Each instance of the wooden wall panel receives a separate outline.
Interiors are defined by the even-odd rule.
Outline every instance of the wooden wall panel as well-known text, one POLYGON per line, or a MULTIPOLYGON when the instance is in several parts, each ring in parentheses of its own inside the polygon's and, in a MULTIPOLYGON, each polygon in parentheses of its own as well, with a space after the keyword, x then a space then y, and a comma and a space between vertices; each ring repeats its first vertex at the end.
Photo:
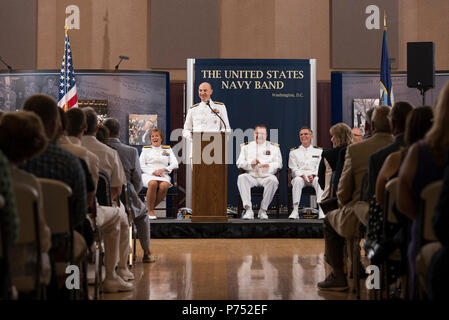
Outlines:
MULTIPOLYGON (((9 0, 5 1, 0 1, 0 55, 6 63, 16 70, 32 69, 36 69, 37 55, 37 5, 36 0, 9 0)), ((9 70, 4 64, 0 62, 0 70, 9 70)))

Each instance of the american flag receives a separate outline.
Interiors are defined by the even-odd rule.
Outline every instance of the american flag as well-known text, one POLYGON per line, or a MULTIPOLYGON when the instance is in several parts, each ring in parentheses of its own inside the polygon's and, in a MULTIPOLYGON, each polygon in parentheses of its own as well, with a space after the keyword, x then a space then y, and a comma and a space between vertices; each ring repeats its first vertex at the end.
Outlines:
POLYGON ((60 71, 59 91, 58 106, 62 108, 66 111, 73 107, 78 107, 78 102, 76 85, 75 80, 75 74, 73 70, 73 66, 72 55, 69 40, 68 33, 68 29, 66 26, 65 33, 65 46, 64 55, 62 60, 61 73, 60 71))

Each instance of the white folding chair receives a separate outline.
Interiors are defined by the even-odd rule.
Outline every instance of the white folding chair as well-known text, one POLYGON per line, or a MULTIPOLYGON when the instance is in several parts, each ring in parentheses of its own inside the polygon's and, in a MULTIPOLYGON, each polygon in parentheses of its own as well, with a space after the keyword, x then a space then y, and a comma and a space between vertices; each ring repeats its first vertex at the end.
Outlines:
MULTIPOLYGON (((44 286, 42 286, 41 274, 42 262, 40 236, 40 226, 38 214, 38 202, 40 201, 38 193, 36 189, 29 185, 20 183, 16 183, 14 186, 14 194, 17 213, 20 221, 18 237, 15 246, 21 246, 34 248, 33 253, 36 257, 34 271, 32 275, 25 274, 13 275, 12 282, 18 291, 24 293, 34 292, 35 299, 39 299, 45 296, 44 290, 44 286)), ((11 249, 14 250, 14 245, 11 249)))
POLYGON ((43 178, 38 178, 42 188, 44 209, 47 223, 53 234, 69 234, 69 252, 68 261, 60 262, 55 263, 56 269, 56 275, 60 280, 66 277, 65 271, 67 264, 80 264, 83 268, 84 279, 83 284, 85 296, 87 298, 87 282, 86 278, 87 270, 86 262, 87 256, 87 247, 83 237, 78 234, 75 236, 70 216, 69 199, 72 194, 71 188, 66 184, 58 180, 43 178), (77 241, 74 240, 76 236, 77 241))

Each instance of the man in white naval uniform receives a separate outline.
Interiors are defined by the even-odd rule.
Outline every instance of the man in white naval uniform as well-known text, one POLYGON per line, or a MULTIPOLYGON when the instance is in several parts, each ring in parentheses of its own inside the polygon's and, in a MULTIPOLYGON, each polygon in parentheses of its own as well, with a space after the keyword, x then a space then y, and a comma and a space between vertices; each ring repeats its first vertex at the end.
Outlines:
POLYGON ((267 128, 263 125, 259 125, 255 127, 254 136, 254 141, 242 145, 239 157, 236 164, 238 168, 244 169, 247 172, 239 175, 237 183, 245 211, 242 219, 254 219, 254 214, 252 210, 251 195, 251 187, 264 186, 263 197, 258 215, 260 219, 268 219, 267 211, 268 207, 271 202, 276 191, 279 183, 275 175, 276 172, 282 168, 282 159, 280 149, 278 144, 266 140, 267 136, 267 128))
MULTIPOLYGON (((313 186, 316 193, 317 199, 321 199, 322 190, 318 182, 318 176, 317 178, 319 164, 321 159, 322 149, 313 147, 311 144, 312 136, 312 132, 310 128, 306 127, 302 127, 299 134, 301 143, 301 147, 291 149, 289 156, 289 161, 288 165, 292 172, 293 178, 292 183, 293 210, 288 218, 293 219, 299 219, 298 207, 301 197, 302 189, 306 186, 313 186)), ((319 218, 323 218, 324 216, 323 212, 319 208, 319 218)))
POLYGON ((228 118, 226 106, 223 103, 210 100, 213 92, 211 85, 207 82, 202 82, 198 88, 198 94, 201 100, 200 103, 190 106, 187 112, 183 130, 183 137, 185 138, 187 159, 186 174, 186 206, 192 206, 192 183, 191 179, 192 169, 192 132, 216 132, 223 131, 230 133, 231 130, 228 118))
POLYGON ((213 92, 211 85, 206 82, 202 82, 199 87, 198 92, 201 102, 190 107, 187 114, 184 126, 183 135, 186 138, 192 140, 192 131, 223 131, 226 129, 229 133, 230 127, 226 107, 222 102, 214 102, 210 99, 213 92), (220 116, 223 121, 220 121, 220 116), (223 122, 227 125, 224 126, 223 122))

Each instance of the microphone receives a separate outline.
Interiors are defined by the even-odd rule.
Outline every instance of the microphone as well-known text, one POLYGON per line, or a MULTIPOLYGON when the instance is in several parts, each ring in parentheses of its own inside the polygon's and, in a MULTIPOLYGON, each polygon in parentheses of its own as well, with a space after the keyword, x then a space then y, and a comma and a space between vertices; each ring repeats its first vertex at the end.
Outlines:
POLYGON ((225 129, 225 133, 227 131, 227 127, 224 121, 221 117, 216 111, 211 108, 210 104, 210 100, 207 100, 206 103, 210 110, 218 117, 219 117, 219 118, 223 124, 225 129))
POLYGON ((119 57, 120 61, 118 63, 115 67, 115 71, 117 71, 120 64, 122 60, 129 60, 129 57, 127 56, 120 55, 119 57))
POLYGON ((12 67, 7 64, 2 58, 0 55, 0 61, 8 68, 9 72, 12 72, 12 67))

